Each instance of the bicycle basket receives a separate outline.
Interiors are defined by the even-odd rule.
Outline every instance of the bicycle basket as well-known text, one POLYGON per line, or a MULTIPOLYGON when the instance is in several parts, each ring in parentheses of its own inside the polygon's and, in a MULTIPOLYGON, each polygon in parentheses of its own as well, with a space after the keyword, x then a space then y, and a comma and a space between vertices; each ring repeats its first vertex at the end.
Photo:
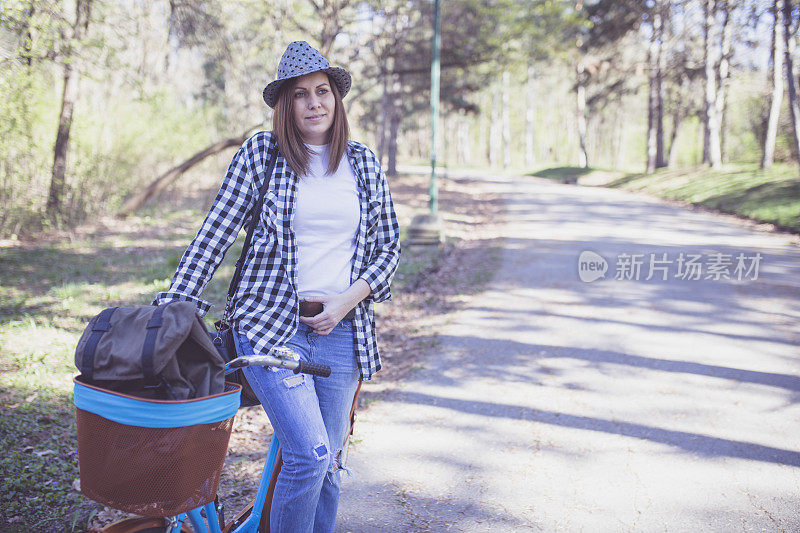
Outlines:
POLYGON ((201 506, 214 500, 217 491, 235 415, 240 403, 241 385, 226 383, 225 392, 212 396, 182 401, 151 400, 126 395, 83 383, 77 377, 74 382, 81 492, 89 498, 116 509, 149 517, 173 516, 201 506))

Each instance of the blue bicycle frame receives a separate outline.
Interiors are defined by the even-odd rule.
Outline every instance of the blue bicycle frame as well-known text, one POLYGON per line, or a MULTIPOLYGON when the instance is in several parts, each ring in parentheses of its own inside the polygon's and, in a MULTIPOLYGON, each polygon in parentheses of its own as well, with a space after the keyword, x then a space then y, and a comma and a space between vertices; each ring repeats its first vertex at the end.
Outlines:
MULTIPOLYGON (((253 505, 250 514, 230 533, 256 533, 259 524, 266 499, 272 474, 277 462, 278 452, 280 446, 277 437, 273 434, 253 505)), ((214 501, 203 506, 172 518, 167 529, 167 533, 179 533, 184 522, 188 518, 195 533, 222 533, 217 518, 217 513, 214 501)), ((296 362, 292 360, 284 361, 267 356, 251 357, 253 361, 260 359, 271 361, 270 366, 287 367, 296 366, 296 362)), ((236 367, 229 362, 225 367, 226 374, 236 371, 236 367)))
MULTIPOLYGON (((277 459, 279 444, 277 438, 273 435, 269 448, 251 512, 231 533, 256 533, 267 496, 269 485, 277 459)), ((211 502, 203 506, 173 518, 167 532, 172 533, 179 533, 184 522, 188 519, 195 533, 221 533, 214 502, 211 502), (208 516, 208 525, 203 515, 208 516)))

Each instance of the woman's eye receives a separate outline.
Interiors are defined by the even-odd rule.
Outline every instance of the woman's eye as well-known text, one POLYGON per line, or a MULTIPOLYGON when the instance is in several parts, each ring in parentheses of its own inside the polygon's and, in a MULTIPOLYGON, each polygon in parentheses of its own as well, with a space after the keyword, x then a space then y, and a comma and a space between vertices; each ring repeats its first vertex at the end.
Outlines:
POLYGON ((305 96, 305 93, 301 91, 297 92, 296 92, 294 96, 296 98, 301 98, 305 96))
POLYGON ((325 94, 329 91, 328 90, 327 88, 323 88, 318 90, 318 94, 325 94))

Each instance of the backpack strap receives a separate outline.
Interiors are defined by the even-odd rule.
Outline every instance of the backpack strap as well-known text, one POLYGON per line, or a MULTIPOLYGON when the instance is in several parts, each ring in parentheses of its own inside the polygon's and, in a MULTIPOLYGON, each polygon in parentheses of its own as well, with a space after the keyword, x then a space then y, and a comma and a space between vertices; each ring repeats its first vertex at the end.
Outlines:
MULTIPOLYGON (((274 156, 270 161, 263 183, 259 191, 259 196, 255 204, 250 212, 250 221, 245 239, 240 256, 237 261, 234 274, 229 285, 226 305, 223 316, 222 322, 227 324, 230 308, 230 304, 240 282, 246 254, 248 253, 254 231, 258 224, 263 206, 264 198, 272 177, 273 171, 276 165, 278 153, 277 142, 274 149, 274 156)), ((271 151, 267 148, 267 155, 271 151)))
POLYGON ((155 308, 146 326, 146 332, 145 339, 142 351, 142 369, 145 386, 152 387, 156 387, 159 383, 155 376, 154 367, 154 355, 157 333, 163 322, 162 317, 164 310, 170 303, 166 303, 155 308))
POLYGON ((111 327, 110 322, 111 317, 118 307, 104 309, 98 316, 92 328, 91 333, 84 348, 81 361, 81 375, 90 383, 93 379, 93 366, 96 349, 100 340, 106 331, 109 331, 111 327))

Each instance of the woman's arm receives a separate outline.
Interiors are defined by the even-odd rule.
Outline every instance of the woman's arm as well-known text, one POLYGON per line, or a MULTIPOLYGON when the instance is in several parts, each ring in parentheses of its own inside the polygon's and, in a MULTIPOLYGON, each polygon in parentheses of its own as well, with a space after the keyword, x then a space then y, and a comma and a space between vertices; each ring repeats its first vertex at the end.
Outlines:
POLYGON ((344 316, 360 302, 366 298, 372 298, 376 303, 391 299, 390 284, 397 267, 401 251, 399 241, 399 227, 385 177, 381 171, 379 175, 378 197, 382 205, 375 230, 377 234, 375 251, 366 267, 356 281, 344 292, 340 294, 306 298, 307 301, 323 303, 323 311, 313 317, 300 317, 300 321, 310 326, 317 334, 328 334, 344 316))
POLYGON ((339 294, 315 297, 309 297, 305 298, 306 301, 322 303, 324 307, 322 312, 312 317, 299 317, 301 322, 311 327, 315 333, 322 335, 326 335, 331 332, 336 325, 345 317, 349 311, 370 294, 370 287, 364 280, 359 278, 344 292, 339 294))
POLYGON ((375 251, 359 278, 364 280, 370 288, 370 298, 377 303, 391 299, 390 284, 398 265, 401 252, 399 238, 399 226, 386 179, 383 171, 379 169, 379 177, 377 195, 381 205, 375 230, 377 234, 375 251))
POLYGON ((157 294, 152 303, 155 305, 175 300, 194 301, 201 315, 205 315, 212 305, 199 297, 206 285, 210 281, 228 249, 235 240, 255 199, 252 176, 248 162, 247 151, 244 144, 232 159, 220 189, 199 231, 184 253, 168 290, 157 294))

